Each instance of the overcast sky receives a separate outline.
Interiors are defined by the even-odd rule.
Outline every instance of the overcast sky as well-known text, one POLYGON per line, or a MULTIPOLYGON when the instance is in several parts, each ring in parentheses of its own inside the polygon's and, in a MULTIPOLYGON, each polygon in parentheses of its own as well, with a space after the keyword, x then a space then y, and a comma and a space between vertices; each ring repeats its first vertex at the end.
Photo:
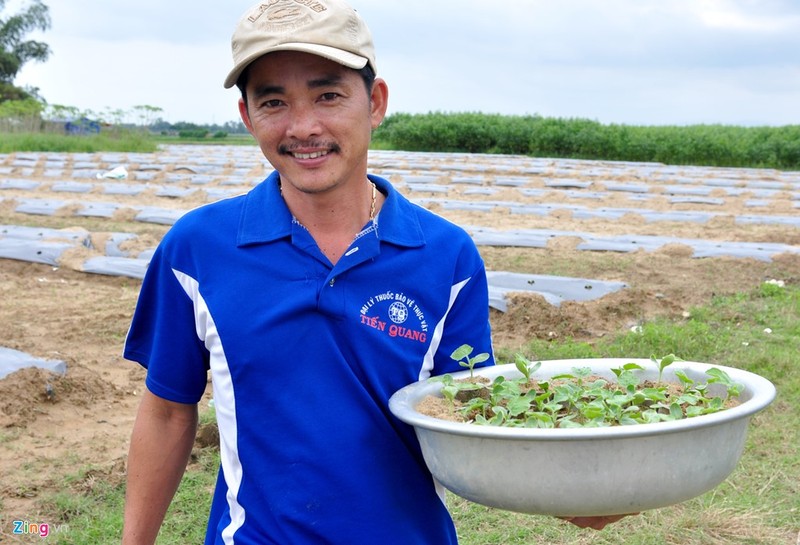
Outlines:
MULTIPOLYGON (((376 45, 378 72, 390 85, 390 112, 468 111, 586 118, 608 123, 655 125, 709 123, 745 125, 800 125, 800 3, 796 0, 350 0, 372 29, 376 45)), ((236 21, 255 0, 43 0, 51 8, 52 28, 36 37, 48 43, 53 53, 47 62, 26 65, 14 83, 35 86, 48 102, 99 112, 145 105, 162 108, 161 117, 171 122, 222 123, 237 119, 237 90, 223 90, 222 82, 231 65, 229 39, 236 21)), ((8 0, 2 19, 26 4, 26 0, 8 0)))

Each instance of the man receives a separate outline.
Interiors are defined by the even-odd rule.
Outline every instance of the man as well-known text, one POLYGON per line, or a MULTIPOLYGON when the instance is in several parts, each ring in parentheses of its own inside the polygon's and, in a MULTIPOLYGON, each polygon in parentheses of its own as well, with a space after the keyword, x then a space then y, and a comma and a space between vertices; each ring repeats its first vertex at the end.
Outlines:
POLYGON ((135 424, 130 447, 123 544, 153 543, 186 465, 196 431, 197 407, 210 372, 220 433, 221 466, 210 515, 206 544, 240 544, 443 545, 457 543, 455 529, 443 501, 443 492, 427 470, 412 428, 396 420, 388 411, 388 397, 402 386, 430 376, 462 369, 448 355, 465 342, 491 354, 488 295, 484 264, 466 232, 405 199, 386 180, 366 174, 370 134, 381 122, 387 109, 388 87, 376 74, 372 37, 359 15, 341 0, 273 0, 255 5, 241 19, 232 37, 233 67, 224 84, 241 88, 240 115, 276 172, 246 195, 199 208, 182 217, 165 236, 150 264, 126 343, 125 356, 147 367, 146 391, 135 424))
MULTIPOLYGON (((125 356, 147 367, 146 387, 131 438, 123 540, 125 545, 153 543, 189 459, 197 427, 197 404, 205 390, 210 370, 220 435, 221 466, 209 519, 206 544, 448 545, 458 541, 440 489, 427 470, 412 428, 396 420, 388 411, 388 397, 404 385, 435 375, 462 370, 449 356, 462 343, 491 354, 488 293, 484 264, 466 232, 410 202, 385 180, 366 174, 370 134, 381 122, 387 109, 388 87, 377 74, 372 39, 362 19, 342 0, 272 0, 255 5, 243 15, 232 37, 233 65, 224 86, 239 86, 241 118, 276 171, 247 195, 199 208, 180 219, 162 241, 149 266, 126 343, 125 356)), ((599 528, 620 517, 583 517, 568 519, 577 526, 599 528)))

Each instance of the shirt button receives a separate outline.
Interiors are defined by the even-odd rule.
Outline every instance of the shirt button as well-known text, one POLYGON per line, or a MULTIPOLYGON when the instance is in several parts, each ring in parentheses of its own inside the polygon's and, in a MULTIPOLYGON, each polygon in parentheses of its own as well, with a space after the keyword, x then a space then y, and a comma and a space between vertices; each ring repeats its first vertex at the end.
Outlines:
POLYGON ((336 281, 336 278, 334 277, 330 280, 329 285, 331 287, 333 287, 336 281))

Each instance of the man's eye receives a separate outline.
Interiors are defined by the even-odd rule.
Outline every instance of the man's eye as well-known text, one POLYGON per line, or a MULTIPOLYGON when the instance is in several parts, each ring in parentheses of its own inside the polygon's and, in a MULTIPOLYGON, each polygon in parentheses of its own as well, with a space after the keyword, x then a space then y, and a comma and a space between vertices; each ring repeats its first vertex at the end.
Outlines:
POLYGON ((339 94, 334 92, 327 92, 329 93, 325 93, 321 96, 321 100, 326 101, 330 101, 334 100, 339 97, 339 94))
POLYGON ((267 108, 276 108, 280 106, 281 105, 281 101, 277 99, 270 99, 272 100, 267 100, 262 103, 262 107, 267 108))

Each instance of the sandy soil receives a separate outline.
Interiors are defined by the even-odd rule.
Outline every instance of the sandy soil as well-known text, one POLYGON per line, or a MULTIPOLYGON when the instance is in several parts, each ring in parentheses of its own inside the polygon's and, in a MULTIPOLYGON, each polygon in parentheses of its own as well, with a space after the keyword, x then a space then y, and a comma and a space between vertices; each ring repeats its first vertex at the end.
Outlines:
MULTIPOLYGON (((37 502, 68 475, 91 465, 97 478, 122 479, 129 435, 143 384, 144 371, 121 358, 122 345, 139 290, 139 280, 86 274, 77 270, 80 260, 66 261, 59 267, 0 259, 0 345, 44 358, 65 360, 69 370, 63 379, 38 370, 24 370, 0 381, 0 529, 15 518, 34 520, 41 509, 37 502)), ((546 249, 481 247, 489 269, 623 281, 629 288, 590 303, 566 303, 556 309, 537 296, 519 295, 512 297, 509 312, 492 314, 496 345, 516 349, 533 337, 545 338, 572 337, 589 341, 631 327, 656 316, 687 317, 693 306, 708 302, 713 295, 747 290, 771 278, 800 284, 800 253, 778 255, 770 262, 736 258, 694 259, 686 246, 668 246, 654 252, 617 253, 576 251, 574 239, 554 239, 546 249)), ((501 209, 488 213, 436 211, 462 224, 490 226, 495 229, 559 229, 601 234, 656 234, 726 241, 775 242, 800 246, 800 229, 785 226, 736 225, 736 214, 797 215, 800 211, 790 205, 791 186, 760 209, 745 208, 744 196, 730 197, 712 209, 723 216, 706 224, 670 223, 644 223, 635 213, 615 221, 576 221, 566 212, 557 210, 547 217, 522 217, 501 209)), ((136 223, 128 213, 106 219, 74 217, 69 211, 53 216, 33 216, 16 213, 9 199, 54 197, 40 188, 34 193, 17 190, 0 193, 0 224, 85 229, 100 237, 109 231, 137 232, 147 244, 155 243, 168 227, 136 223)), ((555 190, 538 197, 525 197, 512 188, 491 196, 492 200, 557 203, 579 202, 583 205, 667 208, 671 206, 664 197, 642 205, 619 193, 593 205, 571 199, 555 190)), ((200 192, 187 201, 145 195, 143 203, 165 207, 192 207, 208 200, 200 192)), ((26 177, 51 184, 38 165, 26 177)), ((487 199, 458 190, 447 198, 487 199)), ((109 196, 94 192, 79 199, 111 200, 109 196)), ((541 178, 531 174, 528 187, 541 187, 541 178)), ((492 158, 475 158, 484 173, 492 158)), ((119 202, 137 203, 137 197, 119 196, 119 202)), ((705 209, 700 205, 672 205, 684 209, 705 209)), ((776 179, 775 172, 763 172, 763 179, 776 179)), ((581 179, 579 163, 570 176, 581 179)), ((601 182, 594 181, 591 190, 602 189, 601 182)), ((748 170, 741 179, 754 175, 748 170)))

